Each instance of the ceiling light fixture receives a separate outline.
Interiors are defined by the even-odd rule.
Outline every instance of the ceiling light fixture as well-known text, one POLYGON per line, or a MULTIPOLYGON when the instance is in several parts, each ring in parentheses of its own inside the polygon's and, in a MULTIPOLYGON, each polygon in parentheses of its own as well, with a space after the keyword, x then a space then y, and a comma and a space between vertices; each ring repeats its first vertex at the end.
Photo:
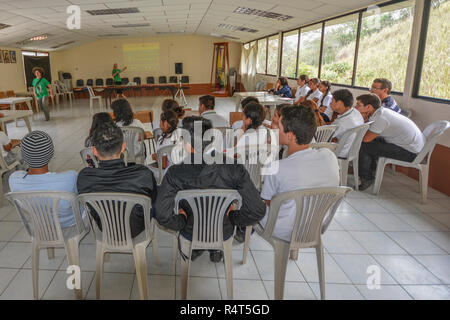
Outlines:
POLYGON ((236 13, 250 15, 255 15, 261 17, 285 21, 290 19, 294 17, 291 16, 262 10, 243 7, 239 7, 233 12, 236 13))

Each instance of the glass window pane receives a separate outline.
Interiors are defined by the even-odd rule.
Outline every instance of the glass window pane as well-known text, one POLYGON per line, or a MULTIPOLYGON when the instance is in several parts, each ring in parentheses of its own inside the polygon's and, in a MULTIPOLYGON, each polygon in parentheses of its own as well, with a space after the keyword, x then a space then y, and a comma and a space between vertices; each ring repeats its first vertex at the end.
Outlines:
POLYGON ((415 1, 409 0, 372 10, 363 12, 360 43, 358 55, 355 85, 365 87, 370 87, 374 79, 381 77, 389 79, 392 83, 393 91, 403 91, 404 87, 407 63, 408 59, 414 11, 414 5, 415 1))
POLYGON ((301 29, 300 40, 300 46, 298 68, 298 75, 305 74, 311 78, 318 77, 318 72, 320 53, 320 46, 322 30, 322 23, 320 23, 301 29))
POLYGON ((352 83, 352 77, 356 39, 358 20, 358 14, 351 15, 325 22, 325 28, 323 48, 322 67, 320 76, 322 80, 327 80, 336 83, 351 85, 352 83))
POLYGON ((257 54, 256 71, 258 73, 265 74, 266 72, 266 60, 267 50, 266 52, 267 46, 267 40, 266 38, 264 39, 258 40, 258 50, 257 54))
POLYGON ((297 59, 298 39, 298 30, 297 30, 283 34, 282 57, 281 75, 284 76, 294 78, 296 77, 296 63, 297 59))
POLYGON ((274 36, 270 37, 268 43, 268 51, 267 74, 276 75, 277 75, 278 63, 278 53, 279 41, 278 34, 274 36))
POLYGON ((448 29, 450 18, 450 2, 446 0, 433 0, 431 3, 430 15, 428 25, 425 50, 419 91, 418 95, 450 100, 450 63, 449 65, 450 57, 448 45, 450 42, 450 34, 448 29))

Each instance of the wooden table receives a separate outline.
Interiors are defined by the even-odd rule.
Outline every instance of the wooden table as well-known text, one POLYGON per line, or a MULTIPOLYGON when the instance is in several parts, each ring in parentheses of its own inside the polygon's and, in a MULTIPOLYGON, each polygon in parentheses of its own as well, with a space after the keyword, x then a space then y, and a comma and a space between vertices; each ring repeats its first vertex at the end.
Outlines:
POLYGON ((7 133, 7 127, 6 122, 15 120, 17 126, 17 119, 24 119, 25 122, 29 132, 33 131, 32 130, 31 125, 30 118, 33 114, 33 110, 2 110, 1 113, 5 116, 0 118, 0 123, 6 135, 7 133))

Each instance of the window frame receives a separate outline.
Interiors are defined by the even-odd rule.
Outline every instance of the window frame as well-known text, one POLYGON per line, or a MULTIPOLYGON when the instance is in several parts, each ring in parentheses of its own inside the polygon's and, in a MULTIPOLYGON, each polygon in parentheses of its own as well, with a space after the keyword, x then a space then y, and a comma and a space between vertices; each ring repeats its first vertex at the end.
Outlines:
POLYGON ((298 61, 299 57, 300 39, 300 28, 296 28, 291 30, 283 31, 281 37, 281 51, 279 68, 280 72, 280 76, 282 76, 290 80, 297 80, 298 76, 298 61), (282 75, 282 63, 283 53, 282 55, 283 50, 284 40, 284 36, 286 33, 290 33, 294 31, 297 31, 297 37, 298 35, 297 42, 296 60, 295 67, 295 77, 287 77, 282 75))

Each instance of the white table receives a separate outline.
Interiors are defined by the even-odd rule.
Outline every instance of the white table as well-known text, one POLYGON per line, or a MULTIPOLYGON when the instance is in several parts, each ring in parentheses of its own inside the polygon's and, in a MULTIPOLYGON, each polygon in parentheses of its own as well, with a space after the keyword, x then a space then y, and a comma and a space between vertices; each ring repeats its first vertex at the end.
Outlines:
POLYGON ((31 97, 9 97, 11 98, 6 98, 0 99, 0 104, 8 104, 11 106, 11 110, 17 110, 16 107, 16 105, 24 102, 27 104, 29 110, 32 110, 30 102, 34 99, 31 97))
MULTIPOLYGON (((6 122, 15 120, 17 125, 17 119, 24 119, 25 122, 28 130, 30 133, 32 130, 31 125, 30 118, 33 114, 33 110, 1 110, 0 112, 5 116, 0 118, 0 123, 6 135, 7 133, 7 126, 6 122)), ((0 98, 0 102, 1 104, 1 100, 0 98)))
POLYGON ((289 98, 285 98, 275 95, 267 93, 269 92, 264 91, 261 91, 257 92, 235 92, 234 95, 236 98, 236 107, 235 111, 239 111, 241 105, 241 101, 245 98, 252 96, 257 98, 262 105, 267 105, 271 106, 271 109, 277 105, 286 103, 291 104, 293 104, 294 100, 295 99, 289 98))

